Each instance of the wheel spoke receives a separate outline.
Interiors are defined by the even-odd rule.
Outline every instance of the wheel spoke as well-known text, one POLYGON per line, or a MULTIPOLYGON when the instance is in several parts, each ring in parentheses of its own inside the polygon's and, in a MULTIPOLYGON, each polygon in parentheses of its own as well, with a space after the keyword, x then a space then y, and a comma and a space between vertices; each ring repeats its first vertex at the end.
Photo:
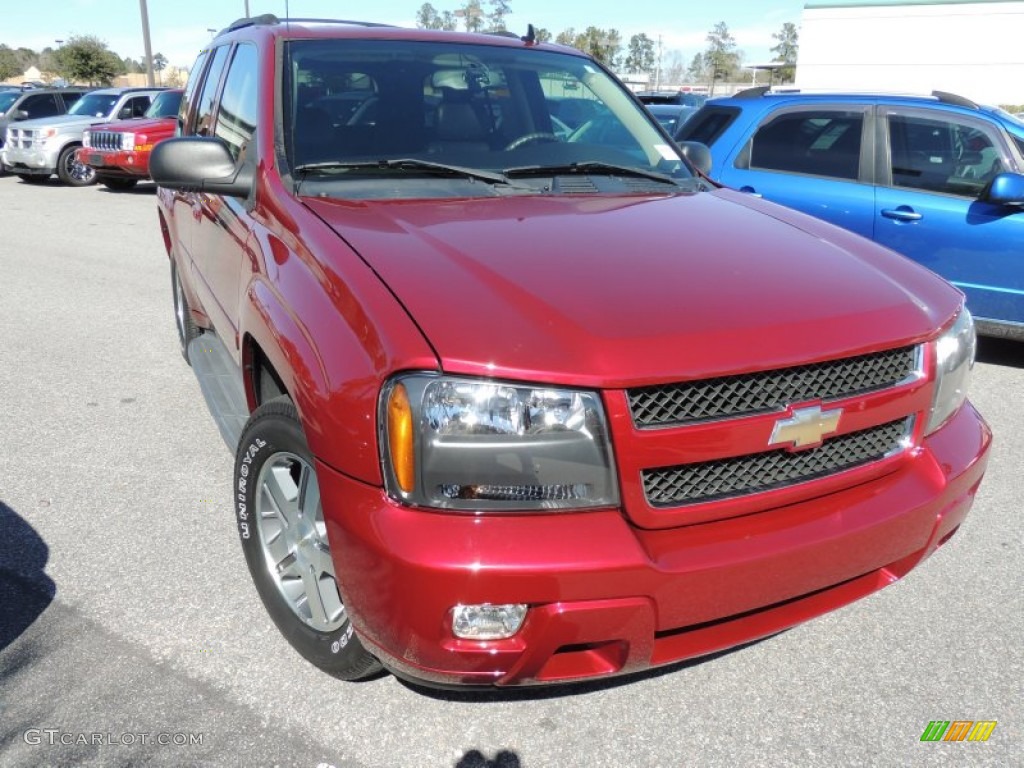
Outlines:
POLYGON ((263 485, 263 490, 273 509, 281 518, 283 525, 290 527, 294 525, 297 509, 297 498, 289 472, 288 467, 284 465, 275 465, 267 472, 263 485), (292 488, 287 488, 282 486, 283 481, 292 488))
POLYGON ((320 494, 317 480, 312 468, 303 464, 299 480, 298 497, 298 508, 302 515, 312 520, 316 520, 318 516, 323 517, 320 508, 320 494))
POLYGON ((326 627, 329 621, 324 606, 320 591, 320 581, 311 568, 306 570, 302 574, 302 579, 305 590, 307 604, 313 624, 318 629, 326 627))

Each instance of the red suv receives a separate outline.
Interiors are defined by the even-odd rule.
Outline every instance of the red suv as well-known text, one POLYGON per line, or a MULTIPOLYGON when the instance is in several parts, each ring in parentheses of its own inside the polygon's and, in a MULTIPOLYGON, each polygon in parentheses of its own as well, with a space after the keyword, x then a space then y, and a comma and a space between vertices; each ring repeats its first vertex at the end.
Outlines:
POLYGON ((963 522, 983 475, 992 435, 965 395, 975 349, 973 324, 959 291, 925 269, 843 229, 706 182, 664 132, 603 65, 575 50, 508 35, 469 35, 340 22, 280 21, 270 16, 236 22, 197 61, 185 91, 180 136, 158 144, 151 158, 182 349, 236 458, 232 495, 242 545, 258 592, 281 631, 304 657, 335 676, 353 680, 384 668, 433 685, 520 685, 615 675, 700 656, 768 635, 867 595, 899 579, 948 540, 963 522), (550 110, 566 97, 593 101, 589 123, 559 137, 550 110))
POLYGON ((170 89, 158 94, 143 117, 114 122, 88 129, 83 133, 83 147, 77 150, 77 161, 94 169, 97 181, 114 191, 131 189, 141 180, 149 179, 149 157, 153 148, 157 143, 174 135, 183 91, 179 89, 170 89))

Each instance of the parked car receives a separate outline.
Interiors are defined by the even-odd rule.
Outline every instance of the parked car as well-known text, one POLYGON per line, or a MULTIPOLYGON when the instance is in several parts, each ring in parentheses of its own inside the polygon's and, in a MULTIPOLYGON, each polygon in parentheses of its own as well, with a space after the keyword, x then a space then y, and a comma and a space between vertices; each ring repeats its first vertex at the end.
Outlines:
POLYGON ((930 271, 843 229, 698 179, 649 114, 600 63, 580 52, 531 38, 260 17, 236 21, 199 55, 184 91, 180 136, 158 143, 150 158, 179 341, 236 462, 231 490, 238 533, 257 592, 285 637, 307 659, 338 678, 360 679, 381 669, 433 685, 522 685, 604 677, 696 657, 759 638, 853 601, 897 580, 947 542, 965 518, 986 467, 991 431, 966 398, 975 335, 961 293, 930 271), (547 92, 585 95, 620 128, 556 137, 547 92), (338 116, 309 106, 301 87, 373 92, 375 107, 338 116))
POLYGON ((801 210, 872 239, 936 271, 961 289, 982 333, 1024 338, 1024 137, 1024 126, 998 109, 980 106, 952 94, 938 93, 929 97, 847 94, 772 93, 761 87, 709 103, 685 125, 679 138, 708 144, 713 158, 712 178, 730 187, 801 210))
POLYGON ((66 114, 70 107, 85 93, 92 89, 75 87, 60 88, 26 89, 14 87, 0 91, 0 151, 3 147, 7 128, 12 122, 28 120, 66 114))
POLYGON ((674 90, 668 91, 640 91, 635 94, 638 99, 646 105, 663 104, 674 104, 692 107, 700 107, 708 100, 708 96, 704 94, 674 90))
POLYGON ((35 182, 44 180, 56 173, 63 183, 73 186, 85 186, 95 182, 95 170, 77 161, 76 150, 81 146, 84 131, 92 125, 143 116, 154 98, 166 88, 111 88, 91 91, 78 100, 69 110, 67 114, 24 121, 7 127, 6 141, 1 156, 4 169, 17 175, 24 181, 35 182))
POLYGON ((650 104, 645 107, 665 129, 673 139, 677 138, 685 122, 697 112, 698 107, 676 104, 650 104))
POLYGON ((77 150, 77 161, 94 169, 97 181, 112 190, 125 190, 133 188, 139 181, 149 178, 149 157, 153 147, 159 142, 174 135, 183 90, 179 89, 169 89, 158 94, 143 117, 109 123, 97 128, 85 130, 83 134, 83 146, 77 150))

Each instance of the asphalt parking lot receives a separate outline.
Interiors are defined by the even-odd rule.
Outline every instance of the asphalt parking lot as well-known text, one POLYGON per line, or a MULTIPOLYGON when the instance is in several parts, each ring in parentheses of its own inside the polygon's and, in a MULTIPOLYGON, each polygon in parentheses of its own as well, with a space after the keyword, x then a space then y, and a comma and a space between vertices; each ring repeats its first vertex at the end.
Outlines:
POLYGON ((151 184, 129 193, 28 184, 6 175, 0 181, 0 760, 3 766, 76 765, 267 765, 350 768, 689 766, 1020 766, 1024 664, 1024 559, 1021 519, 1021 459, 1024 455, 1024 344, 984 339, 971 397, 993 427, 996 442, 986 480, 966 524, 945 548, 901 582, 845 609, 739 650, 636 677, 567 689, 488 694, 424 692, 386 676, 356 685, 333 680, 304 662, 280 637, 254 594, 237 539, 230 499, 231 461, 178 349, 172 318, 169 279, 151 184), (932 720, 995 720, 998 724, 987 742, 929 743, 919 739, 932 720))

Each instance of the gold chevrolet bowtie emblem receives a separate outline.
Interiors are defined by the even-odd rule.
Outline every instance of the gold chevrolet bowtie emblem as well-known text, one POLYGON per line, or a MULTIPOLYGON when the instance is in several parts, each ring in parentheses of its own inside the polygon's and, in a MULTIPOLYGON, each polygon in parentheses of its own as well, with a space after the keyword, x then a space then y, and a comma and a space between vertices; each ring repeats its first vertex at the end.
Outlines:
POLYGON ((768 446, 781 446, 801 448, 820 444, 825 436, 837 431, 842 409, 824 411, 818 406, 795 409, 792 416, 776 421, 768 446))

